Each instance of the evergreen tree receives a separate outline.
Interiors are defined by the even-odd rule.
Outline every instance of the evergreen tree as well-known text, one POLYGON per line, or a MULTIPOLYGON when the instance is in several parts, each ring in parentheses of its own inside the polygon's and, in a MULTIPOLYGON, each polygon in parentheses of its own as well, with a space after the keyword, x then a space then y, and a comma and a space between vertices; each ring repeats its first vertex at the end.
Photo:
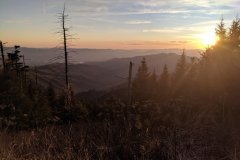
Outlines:
POLYGON ((154 69, 149 78, 149 90, 150 94, 149 92, 150 95, 149 96, 153 99, 157 99, 158 97, 157 98, 158 90, 158 86, 157 88, 158 84, 158 79, 157 81, 158 78, 156 74, 156 73, 155 69, 154 69))
POLYGON ((149 75, 150 77, 148 70, 148 69, 145 58, 143 58, 141 62, 141 64, 136 75, 136 76, 133 81, 133 95, 136 100, 141 100, 139 101, 145 100, 149 98, 149 75))
POLYGON ((21 52, 19 50, 20 46, 16 46, 18 45, 14 46, 14 51, 13 51, 9 53, 8 52, 8 57, 6 65, 7 65, 8 70, 15 70, 19 76, 21 68, 25 67, 22 65, 25 65, 21 62, 20 61, 22 56, 18 54, 21 52))
POLYGON ((165 99, 168 96, 170 88, 170 84, 169 82, 170 76, 169 74, 167 65, 165 64, 163 68, 162 74, 160 76, 159 83, 158 87, 159 85, 159 95, 161 100, 165 99))
POLYGON ((238 18, 237 18, 234 20, 233 21, 229 30, 228 37, 230 45, 230 46, 235 47, 239 47, 240 41, 240 19, 238 18))
POLYGON ((175 96, 181 94, 181 96, 184 91, 184 88, 186 84, 185 78, 186 80, 186 75, 188 67, 188 65, 186 61, 185 49, 184 51, 183 49, 183 52, 176 65, 175 71, 173 75, 172 84, 173 88, 172 88, 173 90, 172 91, 175 96))
POLYGON ((175 71, 173 79, 173 82, 176 83, 180 80, 181 80, 184 75, 186 71, 187 67, 186 59, 185 50, 183 50, 183 52, 181 56, 176 65, 175 71))
POLYGON ((227 31, 225 27, 224 19, 222 18, 220 22, 217 26, 217 28, 215 28, 215 32, 219 39, 218 42, 218 44, 222 45, 226 40, 227 34, 226 36, 227 31))
POLYGON ((152 82, 156 82, 157 81, 157 77, 155 69, 154 69, 150 76, 150 81, 152 82))
POLYGON ((187 82, 186 87, 186 92, 188 97, 193 97, 194 92, 196 91, 196 87, 200 87, 198 86, 196 86, 197 80, 197 71, 198 63, 197 58, 193 57, 191 59, 191 63, 189 65, 189 70, 186 76, 186 77, 185 81, 187 82))

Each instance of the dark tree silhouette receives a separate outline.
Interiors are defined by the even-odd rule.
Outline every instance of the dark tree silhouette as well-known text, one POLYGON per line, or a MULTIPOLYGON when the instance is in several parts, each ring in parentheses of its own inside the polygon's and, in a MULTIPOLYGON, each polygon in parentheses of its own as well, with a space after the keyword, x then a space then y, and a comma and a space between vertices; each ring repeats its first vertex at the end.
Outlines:
POLYGON ((65 64, 65 78, 66 88, 70 87, 69 86, 68 75, 68 54, 67 47, 68 49, 67 44, 67 37, 66 33, 67 34, 66 32, 68 31, 68 28, 65 27, 66 19, 67 15, 65 13, 65 4, 64 7, 63 12, 61 16, 62 27, 63 39, 64 48, 65 64))
POLYGON ((150 73, 149 73, 145 58, 143 58, 141 62, 141 64, 138 69, 138 71, 133 81, 133 95, 135 99, 142 100, 146 100, 149 96, 149 79, 150 73))
POLYGON ((184 92, 184 88, 186 84, 186 76, 188 68, 188 65, 186 59, 185 50, 183 50, 183 52, 176 65, 175 72, 173 73, 172 82, 172 94, 176 96, 180 96, 181 95, 182 97, 182 92, 184 92))
POLYGON ((149 94, 150 94, 149 96, 153 98, 151 99, 156 99, 158 98, 157 94, 158 96, 158 76, 157 78, 156 70, 154 69, 149 78, 149 94))
POLYGON ((230 28, 229 29, 228 37, 229 41, 229 44, 232 46, 230 47, 237 48, 238 48, 240 43, 240 38, 239 40, 240 36, 240 19, 238 18, 237 18, 234 20, 233 21, 230 28))
POLYGON ((64 57, 65 67, 65 88, 64 92, 65 96, 65 107, 66 109, 70 109, 72 104, 72 102, 71 100, 73 99, 72 94, 72 89, 69 83, 69 77, 68 60, 69 54, 68 50, 69 40, 70 35, 69 34, 69 27, 66 27, 66 20, 68 16, 65 12, 65 3, 64 5, 63 12, 61 14, 59 18, 60 19, 61 27, 61 32, 60 32, 62 36, 63 40, 64 57))
POLYGON ((167 65, 165 64, 163 68, 162 74, 160 76, 158 88, 159 88, 159 96, 160 100, 163 100, 167 98, 169 94, 170 88, 170 74, 169 74, 167 65))
POLYGON ((0 47, 2 60, 3 69, 5 72, 5 58, 4 53, 3 44, 1 40, 0 43, 0 47))
POLYGON ((220 22, 217 26, 215 30, 215 32, 219 39, 218 40, 217 44, 221 45, 223 43, 226 41, 227 33, 227 31, 225 27, 224 19, 222 18, 220 22))

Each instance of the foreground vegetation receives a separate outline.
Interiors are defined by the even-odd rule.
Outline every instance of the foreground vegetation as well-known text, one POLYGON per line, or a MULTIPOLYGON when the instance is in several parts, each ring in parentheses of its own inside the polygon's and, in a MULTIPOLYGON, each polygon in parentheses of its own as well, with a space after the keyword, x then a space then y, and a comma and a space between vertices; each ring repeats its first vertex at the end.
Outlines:
POLYGON ((148 71, 147 60, 143 59, 132 84, 132 100, 129 104, 126 88, 118 88, 108 93, 100 93, 89 92, 83 96, 74 96, 73 90, 56 93, 50 83, 48 88, 40 87, 35 80, 26 78, 27 72, 23 66, 11 65, 20 62, 9 59, 7 64, 11 66, 3 71, 0 76, 1 81, 0 88, 1 124, 0 143, 0 159, 160 159, 167 160, 194 159, 198 160, 217 159, 236 160, 240 158, 240 141, 239 112, 240 74, 239 69, 240 65, 240 21, 236 18, 229 29, 225 28, 223 21, 217 26, 216 30, 219 40, 216 45, 208 48, 203 53, 200 59, 193 58, 190 62, 186 60, 184 52, 178 62, 174 73, 169 73, 166 65, 161 75, 148 71), (71 105, 65 103, 71 100, 71 105))
POLYGON ((8 159, 164 159, 168 160, 175 159, 219 159, 223 158, 228 159, 232 159, 239 156, 239 129, 228 125, 227 123, 220 121, 221 113, 219 113, 217 106, 196 106, 192 104, 185 104, 181 102, 176 102, 172 105, 160 106, 148 103, 134 106, 132 108, 134 114, 129 114, 130 119, 127 123, 121 111, 124 107, 124 104, 114 104, 115 109, 104 113, 106 115, 98 115, 94 121, 76 123, 72 125, 52 126, 25 131, 18 132, 17 134, 13 132, 9 133, 5 132, 1 132, 1 144, 0 157, 8 159))

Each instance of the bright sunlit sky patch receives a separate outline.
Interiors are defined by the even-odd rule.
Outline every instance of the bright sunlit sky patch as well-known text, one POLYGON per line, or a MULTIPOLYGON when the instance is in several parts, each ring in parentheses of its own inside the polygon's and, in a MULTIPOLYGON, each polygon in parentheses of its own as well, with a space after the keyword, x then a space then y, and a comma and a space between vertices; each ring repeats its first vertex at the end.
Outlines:
POLYGON ((76 39, 72 41, 73 47, 90 48, 112 48, 131 49, 184 48, 202 48, 207 45, 205 43, 213 41, 211 36, 208 42, 208 35, 212 36, 217 23, 223 17, 228 26, 240 11, 240 0, 64 0, 0 0, 0 39, 10 45, 18 44, 22 46, 33 47, 53 47, 59 44, 58 36, 54 33, 58 31, 57 14, 62 11, 64 2, 66 3, 66 11, 69 17, 68 25, 73 27, 71 32, 76 39))

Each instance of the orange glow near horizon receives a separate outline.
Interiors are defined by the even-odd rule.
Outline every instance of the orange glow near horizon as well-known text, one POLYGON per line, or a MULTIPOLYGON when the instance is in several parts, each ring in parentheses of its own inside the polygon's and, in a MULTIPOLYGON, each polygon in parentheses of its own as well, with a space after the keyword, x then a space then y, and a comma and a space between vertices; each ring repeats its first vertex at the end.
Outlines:
MULTIPOLYGON (((77 39, 70 41, 69 47, 74 48, 83 48, 106 49, 124 49, 128 50, 135 49, 169 49, 174 48, 183 49, 181 48, 190 49, 204 49, 206 46, 201 43, 201 37, 196 37, 193 35, 176 37, 170 33, 166 33, 163 35, 156 33, 151 33, 139 35, 133 31, 133 33, 130 32, 124 33, 120 36, 116 36, 122 33, 114 33, 110 31, 105 34, 109 34, 104 39, 104 35, 99 33, 85 33, 81 31, 78 31, 78 36, 73 37, 77 39)), ((8 30, 1 35, 4 42, 8 42, 6 46, 10 47, 15 45, 19 45, 23 47, 36 48, 49 48, 60 47, 62 46, 61 37, 54 33, 47 30, 42 30, 36 33, 35 30, 29 29, 28 31, 20 32, 16 30, 12 32, 8 30)))
MULTIPOLYGON (((70 43, 70 48, 83 48, 104 49, 124 49, 128 50, 135 49, 165 49, 176 48, 183 49, 181 48, 190 49, 203 49, 203 46, 199 45, 198 41, 194 41, 184 44, 176 42, 166 41, 168 42, 160 41, 141 41, 137 40, 135 41, 75 41, 70 43)), ((19 45, 23 47, 36 48, 48 48, 61 47, 62 45, 61 41, 59 40, 49 39, 49 41, 45 41, 41 39, 38 39, 38 41, 33 41, 30 39, 6 39, 7 45, 9 47, 16 45, 19 45)))
MULTIPOLYGON (((183 49, 181 48, 190 49, 203 49, 207 47, 216 43, 217 39, 214 34, 214 32, 204 32, 204 34, 184 36, 176 37, 170 33, 168 34, 160 35, 157 33, 151 33, 142 35, 134 36, 138 34, 133 31, 133 33, 130 32, 124 33, 119 37, 114 34, 121 34, 117 33, 107 32, 108 35, 105 39, 102 34, 98 33, 94 34, 95 33, 89 33, 90 35, 86 33, 82 33, 82 31, 77 31, 81 34, 73 38, 77 38, 71 41, 69 47, 74 48, 84 48, 107 49, 127 49, 125 50, 132 49, 167 49, 174 48, 183 49)), ((19 45, 23 47, 36 48, 48 48, 61 47, 62 45, 61 38, 55 34, 45 30, 42 30, 36 34, 34 30, 28 30, 28 32, 20 32, 16 31, 12 32, 8 31, 4 32, 2 35, 4 42, 8 42, 6 45, 10 47, 15 45, 19 45)))

